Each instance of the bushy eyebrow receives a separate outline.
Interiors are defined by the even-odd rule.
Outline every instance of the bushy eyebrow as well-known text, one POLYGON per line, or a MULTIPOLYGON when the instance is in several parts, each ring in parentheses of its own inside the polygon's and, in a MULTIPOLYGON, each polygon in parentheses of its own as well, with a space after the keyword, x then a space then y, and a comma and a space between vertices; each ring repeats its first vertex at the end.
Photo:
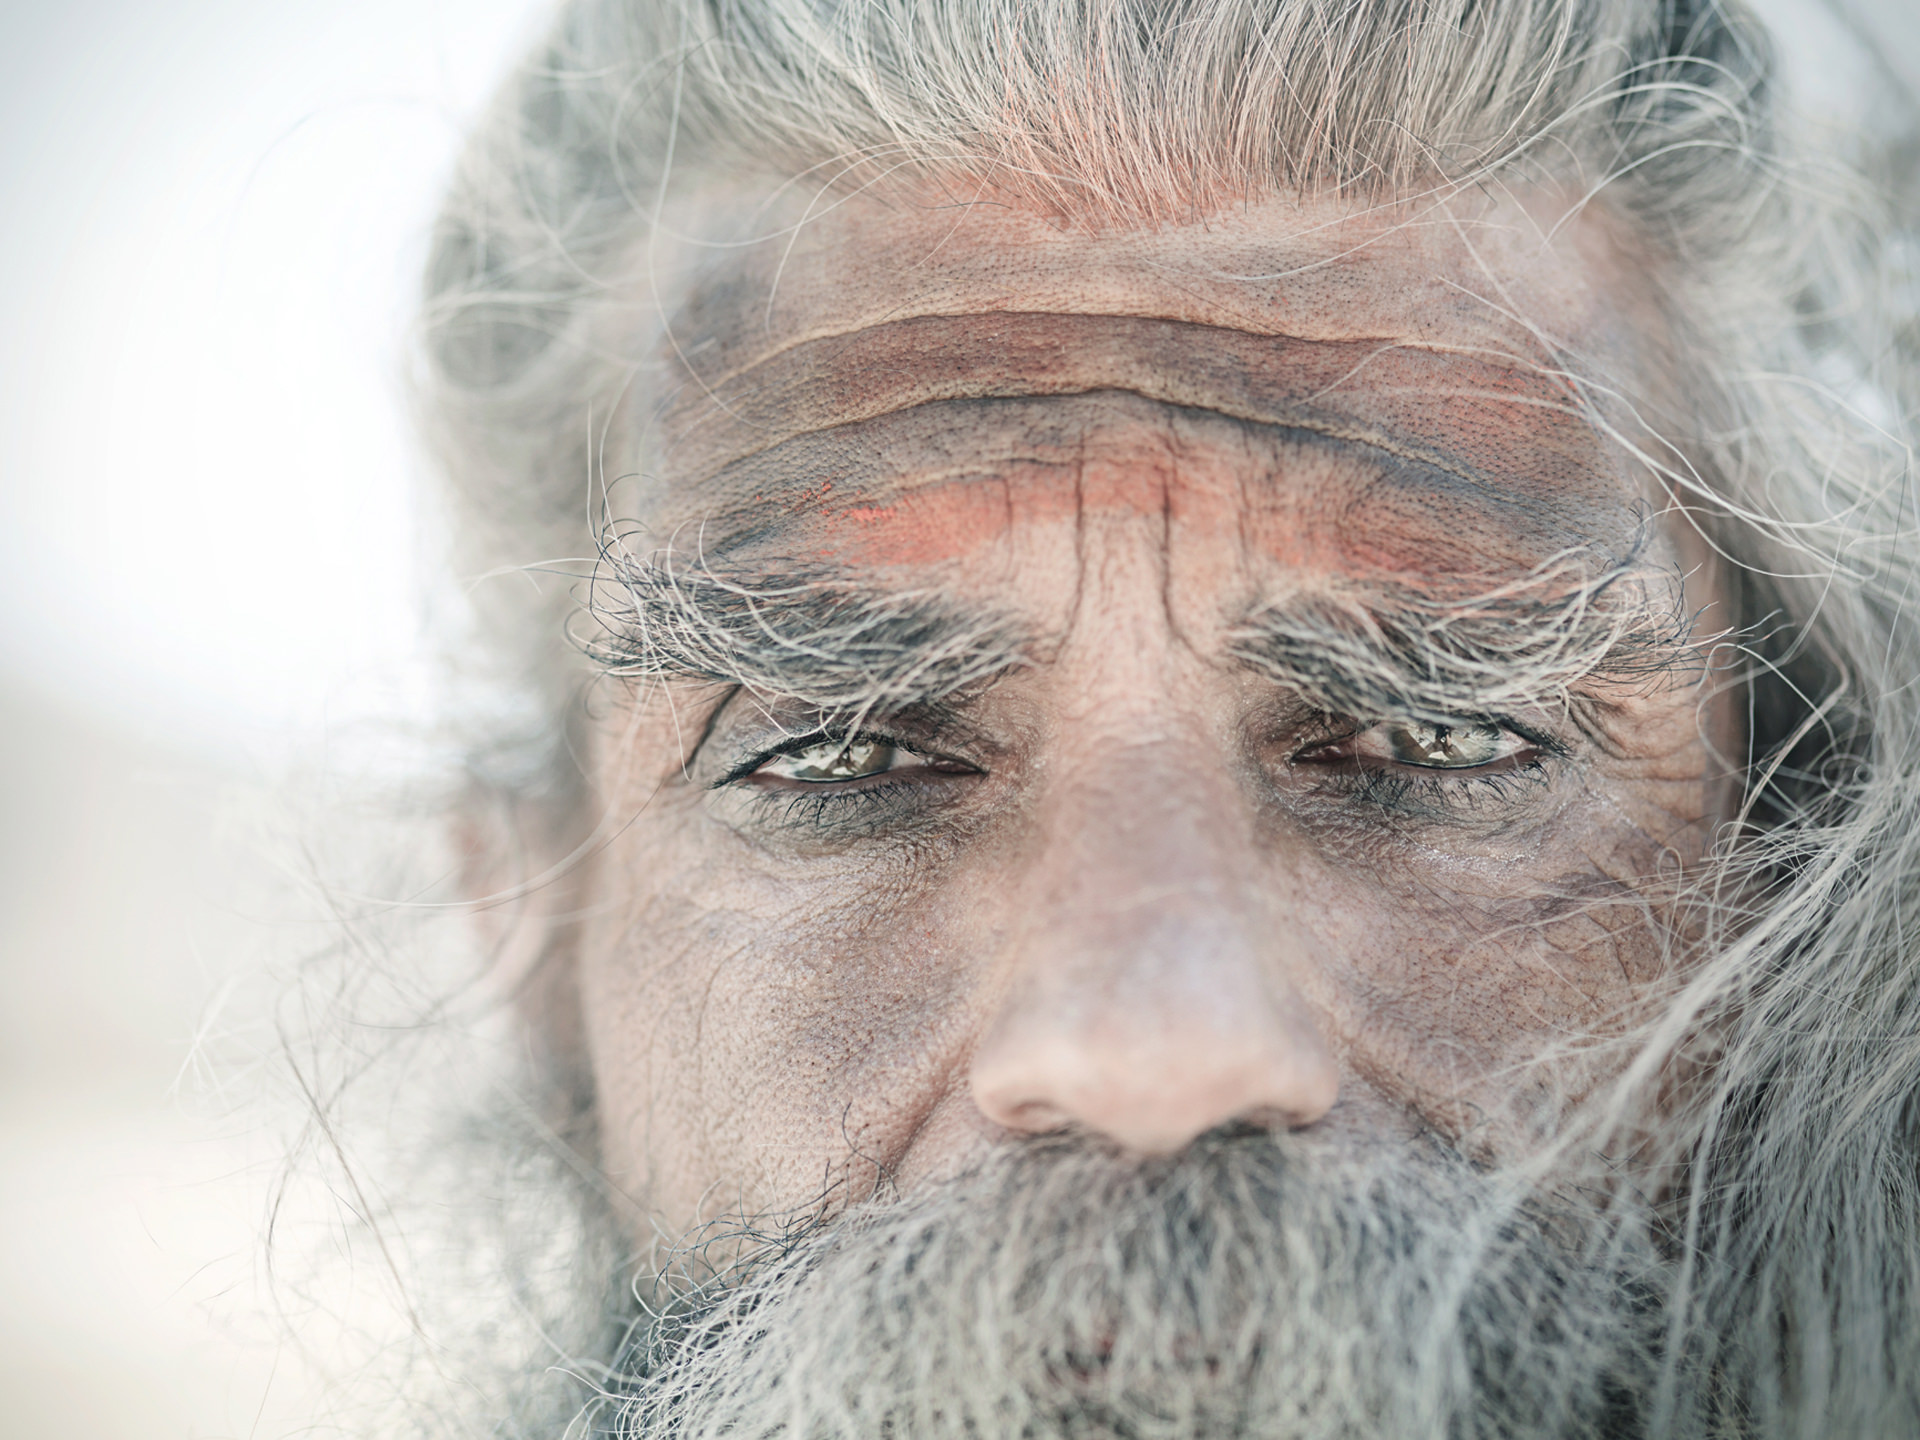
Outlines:
POLYGON ((1025 661, 1031 639, 1014 618, 931 591, 882 591, 810 567, 759 561, 750 579, 718 574, 703 563, 681 563, 670 549, 642 557, 604 552, 593 580, 589 609, 597 628, 585 648, 610 674, 639 680, 678 679, 728 685, 842 716, 930 703, 992 678, 1025 661))
MULTIPOLYGON (((1257 607, 1229 630, 1229 655, 1313 706, 1335 714, 1445 722, 1465 716, 1499 716, 1618 686, 1644 687, 1672 673, 1687 654, 1690 637, 1677 577, 1665 577, 1633 557, 1597 564, 1588 552, 1571 552, 1504 585, 1330 589, 1257 607)), ((596 627, 584 646, 609 674, 637 680, 680 679, 730 686, 844 717, 937 702, 1032 661, 1037 637, 1012 614, 935 591, 884 591, 849 575, 758 559, 751 576, 721 573, 664 549, 643 557, 616 550, 602 555, 588 606, 596 627)))
POLYGON ((1456 582, 1420 590, 1402 585, 1344 592, 1338 589, 1257 608, 1232 630, 1228 648, 1242 662, 1288 688, 1306 703, 1329 713, 1443 723, 1465 716, 1500 717, 1539 707, 1563 708, 1577 695, 1604 703, 1663 684, 1693 661, 1695 638, 1679 575, 1646 564, 1638 544, 1623 558, 1600 559, 1586 548, 1567 552, 1510 581, 1495 585, 1456 582))

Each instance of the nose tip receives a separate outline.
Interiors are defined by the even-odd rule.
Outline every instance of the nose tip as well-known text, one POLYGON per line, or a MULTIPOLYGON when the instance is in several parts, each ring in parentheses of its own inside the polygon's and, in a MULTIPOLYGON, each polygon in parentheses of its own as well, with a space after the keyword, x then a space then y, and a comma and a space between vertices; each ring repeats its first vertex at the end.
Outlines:
MULTIPOLYGON (((1225 994, 1198 992, 1177 983, 1089 1005, 1084 996, 1034 994, 1004 1012, 976 1052, 970 1079, 974 1101, 986 1118, 1014 1132, 1034 1134, 1072 1127, 1099 1133, 1125 1149, 1143 1155, 1171 1155, 1208 1130, 1235 1119, 1287 1129, 1312 1125, 1333 1108, 1339 1089, 1338 1065, 1302 999, 1291 991, 1246 995, 1244 986, 1224 985, 1225 994)), ((1184 978, 1205 982, 1226 979, 1216 972, 1184 978)))

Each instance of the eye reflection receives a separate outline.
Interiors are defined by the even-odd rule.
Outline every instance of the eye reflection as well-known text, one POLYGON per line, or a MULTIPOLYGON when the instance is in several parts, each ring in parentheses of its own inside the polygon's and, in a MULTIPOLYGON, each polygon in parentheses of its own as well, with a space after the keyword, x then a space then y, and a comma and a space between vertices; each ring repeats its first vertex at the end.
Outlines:
POLYGON ((1528 746, 1526 741, 1494 724, 1435 726, 1416 723, 1386 723, 1357 734, 1349 743, 1354 758, 1384 761, 1423 768, 1453 769, 1476 768, 1515 756, 1528 746))
POLYGON ((826 739, 791 752, 772 757, 759 767, 756 774, 803 783, 825 783, 849 781, 893 770, 904 751, 883 740, 857 738, 849 740, 826 739))
POLYGON ((1357 765, 1366 770, 1481 770, 1505 761, 1535 755, 1537 746, 1499 724, 1480 722, 1439 725, 1408 721, 1380 722, 1337 740, 1315 746, 1295 757, 1297 763, 1357 765))

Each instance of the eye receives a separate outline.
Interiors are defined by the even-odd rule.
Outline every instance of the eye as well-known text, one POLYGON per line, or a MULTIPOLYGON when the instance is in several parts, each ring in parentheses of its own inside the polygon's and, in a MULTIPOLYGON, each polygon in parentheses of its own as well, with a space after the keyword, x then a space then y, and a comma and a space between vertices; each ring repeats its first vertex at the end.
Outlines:
POLYGON ((1432 726, 1421 724, 1381 724, 1355 737, 1357 759, 1383 758, 1402 765, 1442 769, 1477 768, 1508 759, 1529 748, 1527 741, 1496 725, 1432 726))
POLYGON ((1296 757, 1301 762, 1349 761, 1372 767, 1391 766, 1430 770, 1476 770, 1528 755, 1538 748, 1530 741, 1499 725, 1472 721, 1454 725, 1432 725, 1414 722, 1382 722, 1337 740, 1318 745, 1296 757))
POLYGON ((794 750, 772 756, 755 768, 754 775, 807 784, 841 783, 886 773, 916 760, 910 753, 886 740, 856 737, 850 739, 822 738, 794 750))

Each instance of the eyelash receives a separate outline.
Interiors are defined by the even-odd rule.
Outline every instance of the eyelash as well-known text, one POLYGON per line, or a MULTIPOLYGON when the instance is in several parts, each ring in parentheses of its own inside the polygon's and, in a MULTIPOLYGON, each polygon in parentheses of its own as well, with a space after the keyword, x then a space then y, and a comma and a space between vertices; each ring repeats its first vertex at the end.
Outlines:
MULTIPOLYGON (((1551 784, 1554 767, 1568 756, 1567 746, 1558 739, 1516 722, 1495 717, 1461 717, 1468 723, 1494 726, 1527 742, 1531 749, 1524 757, 1489 768, 1449 770, 1355 763, 1326 763, 1317 782, 1350 804, 1367 806, 1399 815, 1439 820, 1468 818, 1483 803, 1516 803, 1528 793, 1551 784)), ((1325 735, 1292 755, 1290 765, 1313 764, 1301 757, 1363 733, 1369 726, 1345 717, 1315 716, 1325 735)))
MULTIPOLYGON (((895 736, 882 732, 865 730, 841 732, 823 728, 811 733, 795 736, 753 755, 732 768, 711 784, 710 788, 717 789, 748 779, 772 761, 784 756, 796 755, 816 746, 833 745, 845 748, 865 741, 917 754, 921 753, 895 736)), ((858 783, 851 781, 836 785, 822 783, 816 789, 845 792, 859 789, 858 783)))
POLYGON ((715 789, 741 785, 769 822, 782 826, 817 827, 853 822, 868 814, 878 818, 897 807, 925 782, 900 779, 886 773, 865 779, 831 783, 816 783, 785 789, 743 787, 745 782, 772 760, 824 744, 847 746, 871 741, 932 759, 894 735, 870 730, 843 732, 823 730, 792 738, 742 761, 710 786, 715 789))
POLYGON ((751 800, 769 822, 782 826, 821 828, 859 823, 864 818, 880 819, 901 806, 915 786, 911 782, 883 781, 876 783, 819 784, 803 789, 755 792, 751 800))
MULTIPOLYGON (((1409 817, 1438 820, 1467 818, 1484 803, 1513 803, 1551 783, 1553 765, 1566 757, 1563 743, 1512 722, 1489 718, 1481 723, 1497 725, 1527 741, 1533 750, 1526 757, 1493 769, 1420 772, 1409 767, 1327 763, 1316 778, 1318 787, 1351 805, 1409 817)), ((771 824, 818 828, 858 821, 868 815, 877 820, 898 807, 925 784, 884 774, 866 779, 777 789, 747 787, 752 801, 771 824)), ((791 738, 741 762, 712 784, 713 789, 742 785, 772 760, 824 744, 852 745, 866 740, 921 754, 891 733, 865 730, 841 733, 823 730, 791 738)), ((1359 733, 1366 727, 1335 717, 1323 717, 1326 735, 1294 753, 1289 765, 1301 764, 1303 755, 1359 733)))
POLYGON ((1555 757, 1538 752, 1532 757, 1493 771, 1420 774, 1414 770, 1355 766, 1344 770, 1330 768, 1320 783, 1336 792, 1350 804, 1365 805, 1400 814, 1432 818, 1463 818, 1485 802, 1513 802, 1552 781, 1549 761, 1555 757))

